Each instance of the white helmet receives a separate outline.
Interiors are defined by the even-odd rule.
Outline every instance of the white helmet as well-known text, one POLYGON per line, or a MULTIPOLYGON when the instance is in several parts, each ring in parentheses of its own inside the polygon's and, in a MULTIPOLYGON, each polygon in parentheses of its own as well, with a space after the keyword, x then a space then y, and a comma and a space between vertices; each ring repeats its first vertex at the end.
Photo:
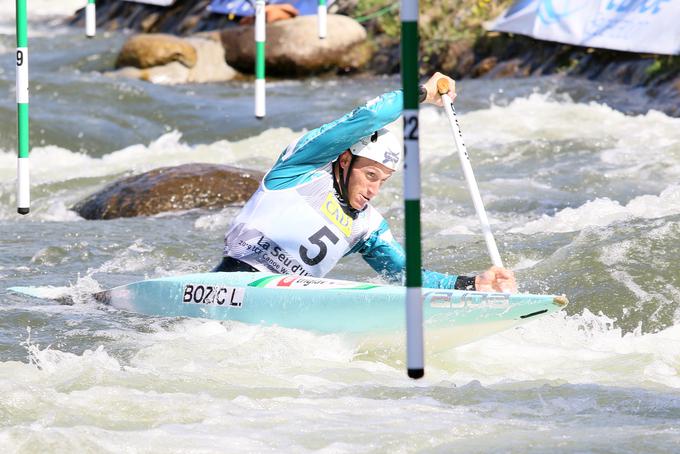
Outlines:
POLYGON ((399 167, 403 147, 397 137, 386 129, 382 128, 371 135, 363 138, 349 148, 350 152, 355 156, 359 156, 367 158, 382 164, 392 170, 396 171, 399 167))

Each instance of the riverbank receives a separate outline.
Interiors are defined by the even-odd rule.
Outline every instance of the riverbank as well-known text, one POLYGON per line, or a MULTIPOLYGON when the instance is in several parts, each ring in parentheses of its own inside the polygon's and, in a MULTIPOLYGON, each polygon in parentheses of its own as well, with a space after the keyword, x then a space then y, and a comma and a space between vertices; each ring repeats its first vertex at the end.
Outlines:
MULTIPOLYGON (((556 74, 567 77, 579 77, 607 84, 624 84, 633 89, 632 95, 645 98, 634 103, 620 103, 612 106, 627 113, 643 113, 651 109, 659 110, 676 117, 680 116, 680 57, 643 54, 588 48, 535 40, 527 37, 485 31, 484 24, 497 17, 513 0, 421 0, 420 24, 421 71, 424 75, 436 70, 450 74, 457 78, 482 78, 527 77, 556 74)), ((207 13, 208 0, 179 0, 171 7, 165 7, 113 0, 98 0, 97 5, 98 27, 107 30, 129 29, 141 32, 185 35, 237 26, 236 22, 224 15, 207 13)), ((330 12, 353 17, 367 29, 369 42, 373 50, 373 56, 360 70, 375 74, 394 74, 400 71, 399 33, 399 3, 392 0, 337 0, 330 8, 330 12)), ((83 25, 85 10, 80 10, 68 21, 72 25, 83 25)))
MULTIPOLYGON (((583 78, 605 84, 622 84, 634 89, 634 96, 647 97, 634 103, 617 103, 613 107, 628 113, 644 113, 652 108, 676 117, 680 116, 680 57, 646 54, 589 48, 537 40, 524 36, 486 31, 485 24, 499 16, 515 0, 421 0, 420 29, 421 74, 427 74, 438 69, 458 79, 469 78, 483 78, 528 77, 548 75, 583 78)), ((398 8, 380 8, 386 0, 362 0, 354 7, 346 6, 342 13, 355 17, 368 19, 362 22, 367 29, 369 37, 376 45, 376 54, 369 69, 377 73, 395 73, 399 71, 399 46, 400 32, 398 8)))

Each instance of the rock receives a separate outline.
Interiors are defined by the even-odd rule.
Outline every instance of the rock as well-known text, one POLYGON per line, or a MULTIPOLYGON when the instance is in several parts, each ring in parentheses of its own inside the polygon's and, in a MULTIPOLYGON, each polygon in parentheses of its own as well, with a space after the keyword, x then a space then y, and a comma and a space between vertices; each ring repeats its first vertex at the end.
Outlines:
POLYGON ((455 77, 459 77, 470 72, 474 64, 473 42, 466 39, 459 39, 449 45, 442 57, 440 65, 442 73, 453 75, 455 77))
POLYGON ((374 36, 375 52, 369 63, 370 70, 378 74, 394 74, 400 72, 400 68, 401 52, 399 42, 385 35, 374 36))
POLYGON ((195 15, 191 15, 185 18, 182 21, 178 27, 178 32, 183 35, 188 33, 192 30, 198 27, 202 17, 202 16, 197 14, 195 15))
POLYGON ((495 79, 509 77, 525 77, 529 75, 529 71, 527 67, 522 67, 520 59, 516 58, 496 64, 491 70, 486 73, 486 77, 495 79))
MULTIPOLYGON (((340 65, 347 65, 346 56, 353 48, 365 42, 367 37, 365 29, 357 22, 349 17, 330 14, 327 21, 328 31, 327 39, 318 39, 317 22, 316 16, 301 16, 288 20, 279 21, 267 25, 266 32, 267 41, 265 54, 266 62, 266 74, 281 76, 299 76, 313 74, 335 69, 340 65)), ((252 73, 254 69, 255 47, 253 26, 242 26, 222 30, 221 35, 227 63, 242 72, 252 73)), ((356 55, 351 63, 357 68, 364 65, 370 57, 370 51, 356 55)))
POLYGON ((337 63, 337 73, 349 73, 354 72, 365 65, 369 61, 373 55, 373 47, 371 43, 365 40, 364 42, 353 47, 347 52, 341 55, 337 63))
POLYGON ((495 67, 498 61, 498 58, 491 56, 493 57, 487 57, 482 60, 473 67, 472 72, 472 77, 480 77, 485 75, 495 67))
POLYGON ((157 22, 160 16, 160 12, 155 12, 151 13, 141 21, 140 26, 142 30, 143 31, 149 33, 157 22))
POLYGON ((650 59, 643 59, 625 62, 618 65, 614 72, 613 78, 618 82, 622 82, 629 85, 638 86, 644 85, 645 81, 650 78, 647 71, 649 66, 653 63, 653 59, 649 58, 650 59))
POLYGON ((668 80, 663 83, 647 88, 645 92, 653 101, 651 108, 662 111, 674 117, 680 117, 680 76, 676 76, 674 79, 668 80))
POLYGON ((177 62, 173 62, 165 65, 155 67, 146 69, 140 69, 132 67, 126 67, 107 74, 116 77, 123 77, 143 80, 154 83, 164 85, 172 85, 186 83, 188 82, 190 69, 177 62))
POLYGON ((224 49, 220 42, 192 37, 190 37, 185 40, 196 49, 198 58, 195 66, 191 68, 188 77, 188 82, 193 83, 198 83, 222 81, 230 80, 236 77, 238 73, 226 63, 224 49))
POLYGON ((224 165, 202 164, 195 163, 155 169, 145 173, 125 178, 108 185, 98 192, 77 203, 73 208, 81 217, 91 220, 153 215, 163 212, 186 210, 196 208, 221 208, 228 205, 244 203, 254 193, 263 177, 261 172, 246 170, 224 165))
POLYGON ((189 68, 193 67, 196 63, 197 59, 196 49, 187 41, 172 35, 164 34, 139 34, 131 37, 123 46, 119 54, 115 64, 116 68, 130 66, 142 69, 162 65, 176 61, 189 68))
POLYGON ((162 65, 141 69, 134 67, 126 67, 108 74, 113 76, 135 78, 149 81, 154 83, 169 85, 187 83, 198 83, 217 82, 231 80, 238 76, 237 72, 226 63, 224 56, 224 49, 219 41, 194 37, 189 38, 174 38, 193 49, 196 56, 194 64, 190 68, 176 60, 162 65))

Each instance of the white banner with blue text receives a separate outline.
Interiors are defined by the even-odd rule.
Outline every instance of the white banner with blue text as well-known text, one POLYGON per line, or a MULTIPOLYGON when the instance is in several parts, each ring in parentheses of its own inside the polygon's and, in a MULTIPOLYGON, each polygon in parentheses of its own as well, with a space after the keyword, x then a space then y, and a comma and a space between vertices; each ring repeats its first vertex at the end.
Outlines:
POLYGON ((680 53, 680 0, 518 0, 487 28, 491 30, 526 35, 538 39, 588 47, 604 48, 625 51, 674 55, 680 53))

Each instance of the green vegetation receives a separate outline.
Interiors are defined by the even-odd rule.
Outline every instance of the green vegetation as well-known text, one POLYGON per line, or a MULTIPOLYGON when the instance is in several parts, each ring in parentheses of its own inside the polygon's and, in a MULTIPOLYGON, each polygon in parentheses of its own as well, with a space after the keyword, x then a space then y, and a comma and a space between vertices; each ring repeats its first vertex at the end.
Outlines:
MULTIPOLYGON (((494 18, 511 4, 514 0, 420 0, 420 32, 423 40, 452 41, 463 38, 474 39, 484 33, 483 23, 494 18)), ((370 22, 374 31, 385 34, 391 37, 398 38, 400 31, 399 8, 400 0, 359 0, 352 16, 361 22, 370 22)))
MULTIPOLYGON (((422 70, 428 72, 427 66, 440 67, 444 60, 456 59, 448 55, 452 44, 462 42, 471 45, 485 33, 484 23, 496 17, 514 1, 512 0, 421 0, 419 24, 421 58, 424 64, 422 70)), ((373 42, 377 42, 379 47, 390 46, 398 46, 400 35, 400 0, 359 0, 355 8, 347 13, 362 23, 366 28, 373 42)))
POLYGON ((354 11, 350 15, 363 24, 370 32, 375 33, 385 34, 393 38, 398 38, 400 34, 399 8, 400 4, 400 0, 359 0, 354 11))
POLYGON ((661 79, 680 73, 680 56, 655 55, 653 61, 646 69, 646 73, 650 79, 661 79))

